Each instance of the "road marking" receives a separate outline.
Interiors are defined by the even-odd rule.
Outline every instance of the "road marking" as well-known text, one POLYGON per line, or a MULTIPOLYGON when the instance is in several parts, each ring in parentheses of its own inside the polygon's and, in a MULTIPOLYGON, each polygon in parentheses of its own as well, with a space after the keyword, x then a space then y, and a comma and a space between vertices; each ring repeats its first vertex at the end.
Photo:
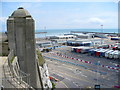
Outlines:
POLYGON ((59 62, 54 62, 57 63, 59 62))
MULTIPOLYGON (((54 70, 55 73, 59 73, 58 72, 63 75, 64 75, 77 79, 82 80, 79 78, 71 76, 65 73, 58 71, 60 70, 56 71, 54 70)), ((96 84, 92 82, 91 82, 87 80, 87 81, 88 82, 91 83, 96 84)), ((86 81, 86 80, 84 80, 82 81, 86 81)), ((84 75, 83 74, 83 76, 84 76, 84 75)), ((86 76, 85 75, 85 77, 86 77, 86 76)), ((64 78, 65 78, 65 77, 64 76, 64 78)))
POLYGON ((69 78, 65 78, 65 79, 70 80, 69 78))
POLYGON ((57 75, 63 77, 62 75, 54 73, 57 75))
POLYGON ((103 78, 105 78, 104 75, 103 78))
MULTIPOLYGON (((69 69, 71 68, 72 70, 72 68, 76 70, 77 69, 83 71, 81 70, 86 71, 87 71, 91 72, 95 74, 96 73, 89 70, 83 69, 79 69, 76 67, 69 66, 67 65, 63 65, 70 68, 66 68, 69 69)), ((76 74, 79 74, 83 72, 77 73, 74 71, 76 74)), ((83 75, 81 76, 88 77, 84 75, 83 75)), ((51 62, 53 61, 49 61, 47 62, 51 62)), ((53 64, 52 62, 51 64, 53 64)), ((61 66, 60 65, 60 67, 61 67, 61 66)), ((102 77, 101 76, 101 78, 102 78, 102 77)))
MULTIPOLYGON (((61 84, 62 83, 67 89, 68 87, 64 82, 59 80, 61 84)), ((56 75, 63 77, 62 75, 58 74, 56 75)), ((52 77, 53 77, 53 76, 52 75, 52 77)), ((55 78, 55 77, 54 76, 54 78, 55 78)), ((67 78, 66 77, 66 79, 67 79, 67 78)))
MULTIPOLYGON (((93 71, 86 69, 80 69, 76 67, 70 66, 69 64, 69 66, 65 64, 61 64, 69 68, 70 70, 70 68, 75 69, 86 71, 93 72, 93 71)), ((49 61, 47 62, 51 62, 53 61, 49 61)))
POLYGON ((75 74, 81 74, 83 72, 78 72, 74 71, 75 74))
POLYGON ((61 83, 67 88, 69 87, 62 81, 59 82, 61 83))
MULTIPOLYGON (((58 72, 58 70, 53 72, 57 72, 67 76, 71 77, 75 79, 77 79, 88 82, 89 83, 93 83, 93 82, 86 80, 81 78, 75 77, 66 73, 64 73, 59 70, 58 72)), ((95 84, 96 83, 94 83, 94 84, 95 84)))
POLYGON ((78 87, 79 87, 78 83, 74 82, 72 83, 74 84, 78 87))
MULTIPOLYGON (((86 69, 86 71, 94 72, 95 71, 88 68, 86 69)), ((57 61, 67 62, 67 61, 57 60, 57 61)), ((73 65, 74 64, 75 65, 75 63, 68 62, 69 63, 73 65)), ((80 67, 84 66, 84 65, 80 65, 80 67)), ((102 74, 104 73, 104 74, 107 74, 103 72, 103 73, 101 72, 102 74)), ((53 57, 52 59, 54 59, 53 57)), ((45 57, 48 58, 48 57, 45 57)), ((83 67, 86 68, 86 67, 83 67)), ((78 65, 76 64, 76 65, 78 65)), ((56 60, 56 59, 55 59, 56 60)))
POLYGON ((80 75, 86 77, 88 77, 86 75, 82 74, 80 75))
MULTIPOLYGON (((88 63, 90 62, 88 61, 81 60, 81 62, 86 63, 97 65, 100 65, 97 63, 90 63, 92 62, 88 63)), ((55 53, 55 55, 60 56, 63 58, 65 58, 69 56, 59 55, 55 53)), ((78 59, 72 57, 68 57, 71 59, 78 60, 78 59)), ((106 66, 106 68, 110 68, 110 66, 106 66)), ((113 68, 113 69, 117 70, 114 68, 113 68)), ((119 69, 118 68, 118 70, 119 70, 119 69)))

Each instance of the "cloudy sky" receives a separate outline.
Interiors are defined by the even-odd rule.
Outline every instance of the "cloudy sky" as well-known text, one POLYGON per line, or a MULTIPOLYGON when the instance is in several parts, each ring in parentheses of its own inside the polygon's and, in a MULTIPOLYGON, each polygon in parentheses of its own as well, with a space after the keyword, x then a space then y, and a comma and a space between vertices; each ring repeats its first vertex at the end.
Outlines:
POLYGON ((114 2, 46 2, 48 1, 44 2, 9 2, 5 1, 7 2, 2 2, 2 16, 0 16, 0 20, 2 23, 2 30, 6 30, 6 20, 12 13, 15 10, 19 7, 21 6, 28 10, 34 19, 35 21, 35 26, 36 30, 44 29, 45 26, 48 29, 78 29, 87 28, 85 29, 94 28, 100 28, 100 25, 103 24, 105 29, 117 29, 118 21, 118 3, 114 2))

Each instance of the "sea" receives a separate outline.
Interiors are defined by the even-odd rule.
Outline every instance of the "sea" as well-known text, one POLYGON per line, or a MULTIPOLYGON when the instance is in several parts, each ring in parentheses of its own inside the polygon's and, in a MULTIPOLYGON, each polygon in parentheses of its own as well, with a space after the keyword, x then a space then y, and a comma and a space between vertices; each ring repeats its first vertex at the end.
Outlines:
POLYGON ((118 33, 118 29, 47 29, 45 30, 35 30, 36 33, 39 32, 48 32, 46 33, 45 33, 35 34, 35 37, 38 38, 42 38, 52 36, 56 36, 60 35, 69 34, 72 32, 70 31, 80 31, 93 32, 97 32, 110 33, 118 33))

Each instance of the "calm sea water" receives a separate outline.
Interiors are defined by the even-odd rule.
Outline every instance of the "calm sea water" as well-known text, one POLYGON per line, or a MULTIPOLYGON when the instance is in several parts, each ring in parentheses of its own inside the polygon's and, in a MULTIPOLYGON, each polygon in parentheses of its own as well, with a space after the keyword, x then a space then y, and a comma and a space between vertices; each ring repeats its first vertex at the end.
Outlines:
POLYGON ((38 34, 34 35, 38 38, 39 37, 54 36, 66 34, 68 34, 72 31, 82 31, 95 32, 102 32, 103 31, 105 33, 115 33, 113 32, 118 33, 118 29, 102 29, 104 30, 98 29, 48 29, 46 30, 36 30, 36 32, 48 32, 45 34, 38 34))

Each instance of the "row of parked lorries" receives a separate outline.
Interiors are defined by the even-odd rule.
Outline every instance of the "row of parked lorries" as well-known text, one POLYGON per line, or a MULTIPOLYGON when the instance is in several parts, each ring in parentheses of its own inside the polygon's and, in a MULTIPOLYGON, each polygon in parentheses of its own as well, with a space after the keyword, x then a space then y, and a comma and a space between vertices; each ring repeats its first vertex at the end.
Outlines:
POLYGON ((113 59, 120 59, 120 51, 119 50, 105 49, 101 48, 97 49, 99 48, 96 49, 92 47, 72 47, 71 50, 72 52, 83 53, 88 53, 90 55, 95 56, 108 58, 113 59))
POLYGON ((112 59, 120 59, 120 51, 116 50, 104 49, 100 48, 102 49, 93 49, 89 50, 88 54, 89 53, 91 55, 97 56, 100 57, 104 57, 112 59))

